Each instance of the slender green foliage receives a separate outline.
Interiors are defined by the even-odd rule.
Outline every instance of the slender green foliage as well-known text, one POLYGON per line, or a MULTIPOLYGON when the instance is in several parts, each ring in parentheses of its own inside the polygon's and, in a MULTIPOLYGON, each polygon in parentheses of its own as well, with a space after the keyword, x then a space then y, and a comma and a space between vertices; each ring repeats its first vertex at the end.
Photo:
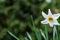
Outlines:
POLYGON ((37 40, 41 40, 41 35, 39 31, 35 26, 33 21, 33 17, 31 16, 32 22, 33 24, 33 28, 37 38, 37 40))
POLYGON ((56 26, 54 26, 53 29, 53 40, 55 40, 56 32, 56 26))
POLYGON ((59 39, 58 33, 59 35, 58 30, 58 26, 56 26, 56 40, 60 40, 59 39))
POLYGON ((19 40, 19 38, 17 37, 9 31, 8 32, 9 34, 17 40, 19 40))
POLYGON ((48 27, 49 26, 45 25, 45 28, 46 40, 50 40, 48 38, 48 27))

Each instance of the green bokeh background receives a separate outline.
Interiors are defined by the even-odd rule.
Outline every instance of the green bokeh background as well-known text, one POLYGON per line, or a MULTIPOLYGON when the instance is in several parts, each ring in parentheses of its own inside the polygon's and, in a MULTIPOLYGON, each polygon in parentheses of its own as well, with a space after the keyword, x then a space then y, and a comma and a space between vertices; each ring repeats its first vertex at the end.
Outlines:
MULTIPOLYGON (((44 11, 47 15, 48 11, 48 9, 51 9, 51 12, 55 14, 55 13, 59 13, 60 11, 60 0, 52 0, 51 3, 48 3, 44 0, 0 0, 0 40, 17 40, 11 36, 11 35, 7 33, 7 29, 8 30, 16 36, 21 40, 25 40, 25 37, 27 37, 26 32, 29 32, 32 37, 33 40, 37 40, 37 39, 33 30, 32 21, 31 23, 32 19, 31 21, 31 14, 33 17, 34 23, 36 27, 38 30, 41 29, 42 29, 44 33, 45 29, 44 31, 44 25, 43 25, 39 22, 41 21, 45 18, 42 17, 42 13, 40 12, 44 11)), ((52 31, 53 32, 51 27, 50 26, 48 32, 49 30, 49 40, 52 40, 52 33, 53 35, 52 31)), ((59 21, 60 18, 58 18, 58 22, 60 23, 60 19, 59 21)), ((42 40, 45 40, 43 38, 42 36, 42 40)), ((60 31, 57 32, 60 33, 60 31)), ((60 27, 59 28, 60 30, 60 27)), ((59 35, 60 35, 60 34, 59 33, 59 35)))

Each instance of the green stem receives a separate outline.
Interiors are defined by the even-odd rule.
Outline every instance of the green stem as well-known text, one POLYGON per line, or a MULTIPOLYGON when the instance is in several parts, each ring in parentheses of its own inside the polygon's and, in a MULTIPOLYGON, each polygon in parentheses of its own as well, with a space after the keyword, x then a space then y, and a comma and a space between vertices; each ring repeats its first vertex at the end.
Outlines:
POLYGON ((58 37, 58 28, 59 27, 55 26, 53 28, 53 40, 59 40, 58 37))
POLYGON ((46 36, 46 40, 48 40, 48 26, 45 25, 45 30, 46 36))
POLYGON ((58 33, 58 27, 56 27, 56 40, 59 40, 58 36, 59 38, 58 33))
POLYGON ((53 40, 55 40, 56 28, 54 25, 53 30, 53 40))
POLYGON ((36 28, 33 21, 33 17, 31 16, 33 27, 33 29, 36 35, 37 39, 37 40, 41 40, 41 35, 40 31, 36 28))

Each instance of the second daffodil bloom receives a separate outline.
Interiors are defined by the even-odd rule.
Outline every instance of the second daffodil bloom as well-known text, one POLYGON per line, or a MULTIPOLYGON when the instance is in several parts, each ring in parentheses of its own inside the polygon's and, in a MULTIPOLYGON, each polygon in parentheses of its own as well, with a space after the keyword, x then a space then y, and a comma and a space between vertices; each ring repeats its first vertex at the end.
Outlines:
POLYGON ((60 15, 59 13, 57 14, 52 14, 49 8, 48 11, 48 15, 46 15, 42 10, 42 16, 46 19, 40 22, 43 24, 49 24, 52 28, 53 26, 54 25, 60 25, 57 20, 60 15))

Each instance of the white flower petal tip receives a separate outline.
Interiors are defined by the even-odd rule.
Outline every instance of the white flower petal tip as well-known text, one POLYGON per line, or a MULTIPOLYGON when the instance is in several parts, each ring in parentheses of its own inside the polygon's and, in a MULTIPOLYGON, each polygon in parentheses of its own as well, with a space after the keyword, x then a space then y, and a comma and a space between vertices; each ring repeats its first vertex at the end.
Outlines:
POLYGON ((53 25, 50 25, 50 27, 53 27, 53 25))
POLYGON ((59 25, 60 27, 60 24, 58 24, 59 25))
POLYGON ((52 16, 51 10, 49 8, 48 10, 48 15, 51 16, 52 16))
POLYGON ((48 11, 48 15, 46 15, 42 10, 42 16, 46 19, 40 22, 43 24, 49 24, 51 28, 52 27, 55 25, 60 25, 57 20, 60 15, 60 13, 56 14, 52 14, 49 8, 48 11))
POLYGON ((47 20, 44 20, 40 22, 43 24, 48 24, 47 20))
POLYGON ((43 21, 40 22, 43 24, 43 21))
POLYGON ((48 8, 49 14, 51 12, 50 8, 49 10, 48 8))
POLYGON ((58 14, 53 14, 53 15, 57 20, 60 16, 60 13, 56 13, 58 14))
POLYGON ((49 9, 48 9, 49 11, 51 10, 49 9))
POLYGON ((47 18, 47 16, 42 10, 42 16, 45 18, 47 18))
POLYGON ((43 24, 43 21, 40 22, 43 24))

